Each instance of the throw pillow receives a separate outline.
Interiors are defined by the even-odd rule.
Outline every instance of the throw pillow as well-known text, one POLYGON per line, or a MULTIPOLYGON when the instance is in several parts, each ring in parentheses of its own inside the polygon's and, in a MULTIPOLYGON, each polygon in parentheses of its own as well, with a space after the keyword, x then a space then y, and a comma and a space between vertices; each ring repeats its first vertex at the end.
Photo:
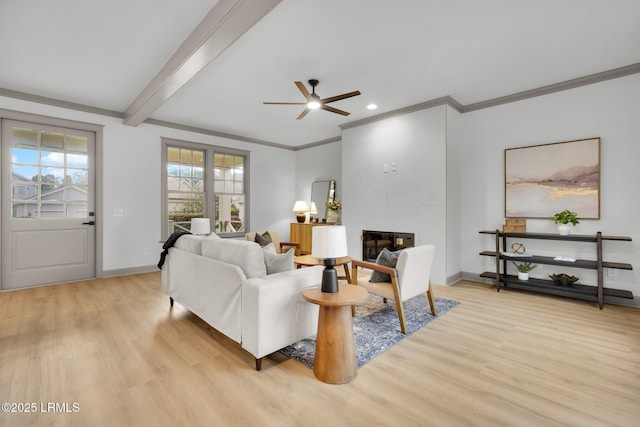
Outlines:
MULTIPOLYGON (((392 252, 387 249, 388 248, 384 248, 379 254, 376 260, 376 264, 388 267, 395 268, 397 263, 398 258, 400 251, 392 252)), ((373 271, 369 281, 374 283, 385 282, 390 282, 391 278, 389 274, 384 273, 376 271, 373 271)))
POLYGON ((263 248, 264 258, 267 274, 268 275, 286 271, 294 270, 294 255, 295 251, 293 248, 286 252, 287 253, 279 254, 270 251, 263 248))
POLYGON ((262 248, 265 252, 269 252, 273 254, 275 254, 277 253, 274 245, 272 244, 274 243, 270 243, 265 246, 262 247, 262 248))
POLYGON ((267 230, 266 232, 261 235, 257 232, 255 235, 254 241, 263 247, 273 242, 271 236, 267 230))

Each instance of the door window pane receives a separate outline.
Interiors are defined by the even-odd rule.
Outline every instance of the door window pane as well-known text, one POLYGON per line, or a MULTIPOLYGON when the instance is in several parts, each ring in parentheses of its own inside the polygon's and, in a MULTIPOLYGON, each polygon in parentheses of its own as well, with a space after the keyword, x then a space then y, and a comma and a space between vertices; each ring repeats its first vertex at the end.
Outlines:
POLYGON ((15 146, 12 150, 12 160, 14 164, 27 164, 38 165, 38 153, 37 149, 33 149, 17 148, 15 146))
POLYGON ((49 166, 64 166, 64 154, 61 152, 44 151, 44 149, 41 153, 41 164, 49 166))
POLYGON ((12 128, 12 212, 14 218, 45 218, 86 217, 88 213, 88 194, 89 174, 88 141, 87 137, 56 132, 49 132, 12 128))
POLYGON ((66 150, 72 152, 76 152, 87 153, 88 147, 88 139, 85 137, 76 136, 72 135, 67 135, 66 146, 65 145, 66 150))
POLYGON ((38 132, 34 130, 25 129, 17 128, 12 128, 12 144, 15 146, 38 146, 37 142, 38 132))
POLYGON ((86 169, 88 168, 88 157, 87 155, 75 154, 66 154, 66 166, 69 167, 78 167, 86 169))
POLYGON ((43 147, 63 149, 64 147, 64 134, 49 132, 41 132, 41 144, 43 147))

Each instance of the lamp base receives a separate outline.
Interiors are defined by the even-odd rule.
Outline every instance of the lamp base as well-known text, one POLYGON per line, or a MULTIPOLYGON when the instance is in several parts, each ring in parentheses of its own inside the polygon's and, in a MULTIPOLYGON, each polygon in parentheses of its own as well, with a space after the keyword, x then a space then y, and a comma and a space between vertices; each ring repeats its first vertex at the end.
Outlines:
POLYGON ((306 219, 306 214, 301 212, 297 214, 296 219, 298 223, 304 223, 306 219))
POLYGON ((339 291, 337 273, 334 267, 336 264, 336 258, 326 258, 323 263, 325 266, 323 273, 321 291, 325 293, 335 293, 339 291))

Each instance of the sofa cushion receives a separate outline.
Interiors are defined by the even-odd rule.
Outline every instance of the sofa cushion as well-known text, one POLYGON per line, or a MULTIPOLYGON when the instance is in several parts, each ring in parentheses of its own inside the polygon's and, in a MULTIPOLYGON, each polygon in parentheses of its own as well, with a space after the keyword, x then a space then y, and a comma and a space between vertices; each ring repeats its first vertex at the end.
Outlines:
POLYGON ((241 268, 247 278, 251 278, 262 277, 266 275, 266 270, 262 248, 253 242, 244 240, 224 239, 207 239, 202 244, 202 255, 220 261, 236 265, 241 268))
MULTIPOLYGON (((395 268, 397 263, 400 251, 392 252, 387 249, 388 248, 384 248, 379 254, 376 260, 376 264, 388 267, 395 268)), ((374 283, 385 282, 390 282, 391 278, 389 274, 384 273, 373 270, 369 281, 374 283)))
POLYGON ((199 255, 203 254, 202 253, 202 243, 207 239, 220 239, 220 237, 212 233, 211 236, 204 236, 189 234, 185 234, 179 237, 175 242, 174 247, 199 255))
POLYGON ((272 238, 268 230, 262 234, 258 233, 256 233, 254 238, 254 242, 258 243, 261 247, 264 247, 272 243, 272 238))
POLYGON ((277 254, 274 247, 272 251, 266 248, 263 248, 264 261, 267 273, 267 275, 278 273, 286 271, 294 270, 294 255, 295 251, 292 247, 287 253, 277 254))

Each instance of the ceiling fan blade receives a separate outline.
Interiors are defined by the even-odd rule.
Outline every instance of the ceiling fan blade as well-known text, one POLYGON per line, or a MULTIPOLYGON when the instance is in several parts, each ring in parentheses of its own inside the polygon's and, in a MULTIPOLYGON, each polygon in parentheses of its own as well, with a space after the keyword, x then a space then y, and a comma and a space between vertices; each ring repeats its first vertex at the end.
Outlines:
POLYGON ((307 108, 306 109, 302 111, 302 112, 296 119, 296 120, 300 120, 304 118, 308 113, 310 110, 311 109, 307 108))
POLYGON ((311 96, 307 89, 302 82, 298 81, 295 82, 296 85, 307 101, 310 101, 312 97, 311 96))
POLYGON ((276 105, 305 105, 308 103, 302 102, 263 102, 263 104, 276 105))
POLYGON ((333 107, 326 105, 321 105, 320 108, 324 110, 339 114, 346 116, 350 115, 350 113, 342 110, 337 109, 333 107))
POLYGON ((356 96, 361 95, 360 91, 355 91, 347 93, 331 97, 322 99, 321 102, 325 104, 352 97, 356 96))

